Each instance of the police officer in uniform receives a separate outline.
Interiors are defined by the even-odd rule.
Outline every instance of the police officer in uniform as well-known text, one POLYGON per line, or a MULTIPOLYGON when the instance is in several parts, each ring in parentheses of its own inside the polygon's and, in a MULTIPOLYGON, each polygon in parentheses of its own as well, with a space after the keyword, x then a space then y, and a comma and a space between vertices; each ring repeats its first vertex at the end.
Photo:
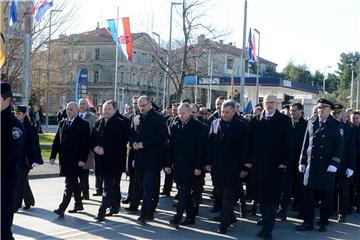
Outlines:
POLYGON ((16 199, 17 173, 17 166, 20 160, 24 142, 23 127, 20 121, 15 118, 11 111, 12 92, 9 84, 1 81, 1 96, 0 100, 1 112, 1 239, 13 239, 11 228, 13 220, 13 216, 15 208, 16 199))
POLYGON ((356 155, 355 150, 355 137, 354 128, 346 122, 347 115, 344 108, 341 104, 334 104, 335 108, 332 113, 335 120, 339 121, 339 128, 340 134, 342 138, 343 144, 343 158, 338 168, 335 179, 335 195, 334 193, 335 201, 335 207, 338 211, 338 222, 345 222, 347 211, 348 213, 349 197, 349 178, 353 175, 355 167, 355 159, 356 155))
POLYGON ((321 232, 327 231, 326 226, 331 213, 332 206, 333 192, 336 172, 342 158, 342 140, 339 129, 339 122, 335 120, 330 114, 331 110, 334 109, 333 103, 325 99, 319 99, 317 107, 318 109, 318 117, 308 122, 301 156, 299 162, 299 171, 304 174, 304 179, 303 183, 305 187, 303 193, 302 199, 304 219, 303 224, 295 227, 297 231, 313 230, 314 212, 314 200, 315 194, 319 194, 321 201, 320 211, 319 230, 321 232))

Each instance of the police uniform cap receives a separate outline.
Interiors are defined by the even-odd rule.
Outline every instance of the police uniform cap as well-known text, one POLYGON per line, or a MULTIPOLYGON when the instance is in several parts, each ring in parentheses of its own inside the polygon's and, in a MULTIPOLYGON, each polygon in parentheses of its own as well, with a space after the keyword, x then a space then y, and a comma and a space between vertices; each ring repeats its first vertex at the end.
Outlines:
POLYGON ((9 92, 12 93, 11 87, 9 83, 5 82, 1 82, 1 94, 4 94, 9 92))
POLYGON ((16 107, 16 112, 20 112, 25 113, 27 112, 27 107, 23 105, 20 105, 16 107))
POLYGON ((317 104, 318 102, 317 107, 330 107, 333 111, 334 107, 334 104, 330 101, 326 99, 322 98, 320 98, 317 102, 317 104))
POLYGON ((339 104, 334 104, 334 107, 333 112, 341 112, 343 109, 344 111, 344 109, 343 105, 339 104))

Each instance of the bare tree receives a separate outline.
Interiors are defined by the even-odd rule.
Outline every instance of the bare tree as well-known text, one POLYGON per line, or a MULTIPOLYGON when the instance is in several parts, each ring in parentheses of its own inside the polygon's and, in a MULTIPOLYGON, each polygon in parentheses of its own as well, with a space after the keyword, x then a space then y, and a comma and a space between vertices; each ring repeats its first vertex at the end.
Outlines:
POLYGON ((208 1, 204 0, 183 0, 181 9, 178 13, 181 17, 181 26, 183 35, 182 39, 177 41, 178 48, 169 53, 169 63, 167 63, 166 58, 167 51, 162 49, 155 51, 155 60, 163 71, 166 73, 175 89, 175 98, 178 102, 181 99, 185 85, 184 84, 184 79, 187 75, 200 73, 199 69, 196 73, 196 62, 211 49, 216 49, 216 45, 212 44, 212 40, 215 40, 223 36, 227 35, 226 31, 220 32, 216 30, 216 26, 213 22, 209 23, 206 18, 206 11, 210 8, 214 7, 214 5, 209 5, 208 1), (201 35, 205 38, 206 35, 206 41, 200 43, 197 36, 201 35), (207 25, 203 23, 207 21, 207 25))

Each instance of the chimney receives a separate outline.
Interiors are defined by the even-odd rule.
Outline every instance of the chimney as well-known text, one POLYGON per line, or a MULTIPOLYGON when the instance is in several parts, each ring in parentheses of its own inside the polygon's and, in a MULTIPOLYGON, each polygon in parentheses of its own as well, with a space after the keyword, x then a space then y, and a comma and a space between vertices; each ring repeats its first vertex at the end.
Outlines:
POLYGON ((223 40, 219 40, 219 43, 222 44, 223 44, 223 40))
POLYGON ((198 36, 198 43, 201 43, 205 41, 205 35, 204 34, 200 34, 202 35, 198 36))

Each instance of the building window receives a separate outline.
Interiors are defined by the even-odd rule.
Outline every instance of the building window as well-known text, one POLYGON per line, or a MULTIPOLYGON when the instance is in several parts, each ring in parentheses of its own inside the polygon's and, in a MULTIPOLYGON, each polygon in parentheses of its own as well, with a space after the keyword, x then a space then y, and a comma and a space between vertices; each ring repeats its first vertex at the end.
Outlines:
POLYGON ((226 69, 231 70, 233 69, 234 63, 234 59, 230 58, 226 58, 226 69))
POLYGON ((138 84, 135 82, 135 78, 136 74, 134 73, 132 73, 131 82, 133 85, 138 84))
POLYGON ((98 98, 97 94, 94 94, 92 100, 92 101, 95 107, 96 106, 98 105, 98 98))
POLYGON ((99 72, 100 71, 96 70, 94 72, 94 83, 98 83, 99 81, 99 72))
POLYGON ((142 64, 144 65, 148 65, 148 61, 147 56, 148 58, 147 53, 143 52, 142 55, 142 64))
POLYGON ((95 50, 95 60, 99 60, 100 54, 100 50, 101 49, 97 48, 95 50))
POLYGON ((135 63, 136 63, 137 53, 136 51, 133 51, 132 62, 135 63))
POLYGON ((80 50, 78 56, 78 60, 83 60, 83 52, 84 51, 80 50))
POLYGON ((125 81, 125 73, 124 72, 120 72, 120 83, 124 83, 125 81))

